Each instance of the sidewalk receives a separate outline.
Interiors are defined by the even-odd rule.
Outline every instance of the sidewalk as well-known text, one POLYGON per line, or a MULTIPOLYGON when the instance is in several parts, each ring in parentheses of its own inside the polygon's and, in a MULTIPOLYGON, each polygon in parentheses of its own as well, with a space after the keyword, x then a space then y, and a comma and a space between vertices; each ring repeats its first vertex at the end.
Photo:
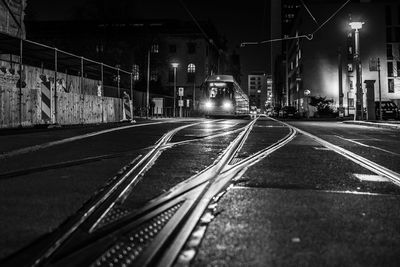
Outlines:
POLYGON ((376 127, 381 128, 391 129, 395 129, 399 130, 400 128, 400 121, 361 121, 347 120, 342 122, 348 124, 353 124, 360 125, 376 127))
POLYGON ((50 146, 68 142, 110 132, 116 130, 122 130, 128 128, 157 123, 164 123, 170 121, 175 121, 194 120, 200 118, 158 118, 154 117, 144 118, 138 118, 134 117, 135 123, 133 123, 126 121, 98 124, 90 124, 68 125, 59 126, 49 125, 41 125, 37 127, 0 129, 0 159, 14 155, 23 153, 30 152, 50 146))
POLYGON ((145 119, 137 120, 136 118, 136 123, 133 124, 129 122, 118 122, 99 124, 88 124, 70 125, 56 126, 52 125, 48 126, 42 125, 34 127, 14 128, 8 128, 0 129, 0 156, 12 151, 30 147, 38 146, 44 144, 78 136, 120 127, 131 125, 140 124, 151 121, 145 119))

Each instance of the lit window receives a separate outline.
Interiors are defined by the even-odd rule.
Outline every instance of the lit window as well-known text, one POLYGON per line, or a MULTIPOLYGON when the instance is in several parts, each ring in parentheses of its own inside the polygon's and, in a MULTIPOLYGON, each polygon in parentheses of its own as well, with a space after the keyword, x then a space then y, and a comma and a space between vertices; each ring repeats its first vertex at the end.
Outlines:
POLYGON ((192 63, 191 62, 188 66, 187 71, 189 73, 195 73, 195 65, 192 63))
POLYGON ((134 81, 138 81, 139 79, 139 65, 135 64, 132 66, 132 70, 133 76, 134 81))
POLYGON ((151 47, 151 52, 154 53, 159 53, 159 45, 157 44, 153 44, 151 47))

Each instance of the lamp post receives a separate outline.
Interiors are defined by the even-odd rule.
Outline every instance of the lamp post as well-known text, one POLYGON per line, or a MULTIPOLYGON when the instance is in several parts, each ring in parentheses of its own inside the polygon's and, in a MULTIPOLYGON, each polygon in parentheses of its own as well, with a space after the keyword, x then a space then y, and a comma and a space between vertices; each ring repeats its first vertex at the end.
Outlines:
POLYGON ((365 22, 351 22, 349 24, 352 29, 355 30, 355 49, 354 58, 356 70, 356 110, 355 119, 359 119, 363 120, 363 95, 361 85, 361 65, 359 43, 359 31, 364 23, 365 22))
POLYGON ((149 100, 150 82, 150 65, 151 63, 150 58, 151 52, 150 47, 147 52, 147 71, 146 88, 146 119, 148 118, 149 114, 149 100))
POLYGON ((175 113, 176 111, 176 79, 177 69, 179 65, 179 63, 173 63, 171 64, 174 70, 174 85, 173 102, 173 117, 177 116, 176 115, 175 113))

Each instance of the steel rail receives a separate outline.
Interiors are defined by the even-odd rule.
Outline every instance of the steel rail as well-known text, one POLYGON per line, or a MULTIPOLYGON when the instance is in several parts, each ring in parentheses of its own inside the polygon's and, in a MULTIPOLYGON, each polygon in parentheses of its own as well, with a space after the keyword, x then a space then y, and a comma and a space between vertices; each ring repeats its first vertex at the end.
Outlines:
MULTIPOLYGON (((140 225, 139 221, 144 222, 146 218, 150 218, 161 211, 170 209, 173 203, 183 203, 176 213, 176 215, 168 222, 157 236, 149 248, 143 253, 134 265, 143 266, 147 264, 148 260, 154 261, 161 251, 165 251, 165 246, 175 235, 176 229, 183 224, 183 218, 189 218, 200 200, 199 195, 203 195, 206 191, 203 189, 209 187, 210 179, 217 177, 219 172, 221 172, 225 165, 229 163, 236 152, 236 150, 241 143, 241 139, 246 136, 247 131, 250 131, 255 122, 255 120, 248 124, 248 125, 217 159, 214 164, 199 174, 201 182, 196 181, 190 190, 176 190, 174 193, 178 192, 178 194, 170 195, 152 202, 138 212, 130 214, 91 233, 98 237, 83 247, 77 247, 57 259, 55 265, 68 266, 73 262, 79 265, 89 258, 87 254, 93 255, 95 253, 99 253, 98 249, 103 248, 112 247, 117 240, 115 236, 127 236, 131 230, 140 225), (85 253, 84 257, 79 253, 85 253)), ((108 251, 106 254, 111 255, 108 251)), ((103 255, 101 258, 107 257, 103 255)), ((100 263, 98 259, 96 262, 100 263)))
MULTIPOLYGON (((205 122, 197 122, 191 124, 180 126, 170 131, 158 140, 153 148, 143 157, 139 156, 129 164, 124 167, 119 173, 120 177, 116 176, 112 177, 112 183, 108 184, 104 187, 95 193, 93 197, 87 201, 75 215, 63 224, 53 233, 38 241, 38 244, 34 245, 23 250, 25 257, 22 261, 15 255, 4 262, 10 266, 16 265, 21 266, 38 266, 43 264, 68 240, 72 238, 73 234, 97 212, 103 215, 105 211, 109 210, 109 206, 115 204, 115 201, 121 198, 121 194, 127 192, 127 188, 132 186, 136 182, 138 182, 140 177, 152 161, 155 161, 160 152, 164 150, 164 145, 169 142, 176 133, 184 129, 205 122), (110 196, 115 199, 110 200, 110 196), (102 206, 107 205, 106 208, 102 206)), ((98 217, 95 221, 97 223, 98 217)))
POLYGON ((243 160, 237 164, 228 167, 232 159, 242 147, 250 132, 256 120, 246 127, 246 128, 228 147, 216 162, 215 164, 206 169, 201 173, 193 177, 171 189, 170 192, 153 201, 148 208, 151 209, 185 194, 186 194, 185 203, 190 202, 190 209, 186 208, 185 214, 176 215, 171 221, 170 229, 166 229, 163 234, 158 235, 158 239, 154 240, 151 246, 147 247, 147 252, 134 262, 134 266, 169 266, 173 265, 179 253, 211 201, 224 190, 230 186, 231 182, 238 178, 246 171, 248 167, 256 163, 269 154, 285 145, 295 137, 296 131, 291 129, 289 134, 271 146, 243 160), (205 186, 200 192, 195 193, 192 191, 198 189, 199 186, 205 186))
POLYGON ((384 177, 388 179, 396 185, 400 186, 400 174, 385 167, 363 157, 359 155, 341 147, 333 144, 325 140, 305 131, 299 129, 293 126, 283 122, 281 122, 289 127, 294 129, 300 133, 310 138, 319 143, 325 147, 347 158, 357 164, 371 171, 376 174, 384 177))
MULTIPOLYGON (((115 252, 122 244, 127 243, 127 236, 131 240, 136 240, 140 227, 162 213, 169 213, 170 217, 162 228, 145 247, 138 247, 142 250, 134 260, 128 260, 135 266, 168 266, 172 265, 210 203, 215 198, 224 191, 252 165, 283 146, 294 138, 296 131, 289 127, 290 133, 272 145, 234 164, 230 164, 243 146, 258 118, 258 117, 242 128, 238 135, 209 167, 174 187, 169 191, 151 201, 140 210, 129 214, 100 228, 97 227, 106 214, 130 193, 129 189, 146 169, 156 160, 163 149, 169 148, 168 143, 176 132, 202 122, 181 126, 164 135, 148 154, 126 167, 119 177, 96 200, 101 202, 89 201, 90 212, 84 209, 77 215, 81 216, 76 224, 67 223, 67 231, 61 227, 61 235, 56 235, 56 238, 45 240, 46 244, 50 242, 52 246, 45 251, 39 251, 41 256, 30 266, 45 265, 69 266, 74 264, 79 265, 103 266, 105 258, 110 258, 117 262, 119 258, 112 258, 115 252), (133 173, 134 168, 138 170, 133 173), (117 241, 122 239, 126 241, 117 241)), ((236 133, 238 129, 229 131, 229 134, 236 133)), ((133 248, 132 244, 124 253, 133 248)), ((180 141, 172 144, 179 145, 180 141)), ((121 253, 118 257, 122 257, 121 253)))

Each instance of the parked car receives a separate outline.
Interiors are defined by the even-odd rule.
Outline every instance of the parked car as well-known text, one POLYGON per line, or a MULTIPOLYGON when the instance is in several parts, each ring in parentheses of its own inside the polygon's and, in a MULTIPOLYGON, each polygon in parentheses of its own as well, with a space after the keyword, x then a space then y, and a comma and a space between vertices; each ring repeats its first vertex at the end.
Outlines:
POLYGON ((286 106, 282 108, 279 112, 279 117, 284 118, 294 118, 296 116, 296 112, 297 112, 296 108, 292 106, 286 106))
MULTIPOLYGON (((391 101, 381 101, 382 107, 382 119, 386 120, 389 119, 399 119, 400 114, 399 113, 399 109, 395 103, 391 101)), ((376 101, 375 104, 376 119, 379 119, 379 101, 376 101)))
POLYGON ((273 108, 272 108, 267 111, 267 115, 273 117, 278 117, 279 115, 279 113, 280 107, 275 107, 273 108))

